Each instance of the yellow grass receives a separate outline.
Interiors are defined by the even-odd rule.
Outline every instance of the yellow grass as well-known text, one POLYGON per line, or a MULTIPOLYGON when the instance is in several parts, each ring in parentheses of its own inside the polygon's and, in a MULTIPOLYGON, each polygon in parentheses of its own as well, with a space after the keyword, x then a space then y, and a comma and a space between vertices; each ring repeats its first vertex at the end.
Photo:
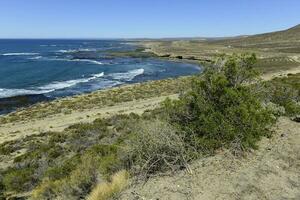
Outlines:
POLYGON ((92 191, 90 194, 89 196, 88 194, 87 200, 106 200, 113 197, 119 193, 127 186, 128 182, 128 173, 124 170, 122 171, 121 171, 112 176, 112 178, 111 182, 107 182, 98 184, 92 191))

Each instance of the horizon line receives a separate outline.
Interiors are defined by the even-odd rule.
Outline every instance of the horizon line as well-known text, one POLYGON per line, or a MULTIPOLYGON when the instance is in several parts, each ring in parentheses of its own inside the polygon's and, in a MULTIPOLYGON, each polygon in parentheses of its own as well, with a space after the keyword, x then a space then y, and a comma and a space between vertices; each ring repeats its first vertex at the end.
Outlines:
POLYGON ((40 37, 42 38, 36 37, 15 37, 17 38, 4 37, 0 38, 0 40, 154 40, 183 39, 200 39, 204 40, 215 39, 224 39, 228 38, 245 37, 263 34, 267 33, 271 33, 281 31, 283 31, 299 26, 300 24, 296 24, 298 25, 293 26, 283 29, 275 30, 268 32, 260 32, 252 34, 242 34, 223 36, 178 36, 174 37, 170 36, 171 37, 166 36, 162 37, 111 37, 113 38, 107 37, 47 37, 40 37))

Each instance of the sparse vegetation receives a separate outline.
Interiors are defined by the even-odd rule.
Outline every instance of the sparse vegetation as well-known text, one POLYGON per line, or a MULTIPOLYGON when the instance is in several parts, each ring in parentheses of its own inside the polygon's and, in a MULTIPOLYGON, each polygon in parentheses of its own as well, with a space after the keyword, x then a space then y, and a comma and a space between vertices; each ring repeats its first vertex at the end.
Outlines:
POLYGON ((2 156, 11 157, 14 163, 1 171, 0 182, 0 190, 3 196, 14 194, 33 192, 31 198, 36 199, 106 199, 117 197, 120 191, 126 187, 129 178, 148 178, 153 175, 188 168, 189 162, 204 155, 214 154, 216 150, 227 148, 237 155, 256 147, 257 142, 264 136, 270 136, 269 128, 275 122, 276 118, 284 113, 279 108, 284 108, 286 116, 296 116, 299 112, 299 74, 276 79, 266 83, 266 87, 257 79, 258 75, 255 69, 256 55, 246 54, 241 56, 235 55, 221 58, 212 66, 205 71, 203 75, 145 83, 133 86, 123 87, 34 106, 1 118, 3 123, 26 119, 30 117, 39 118, 49 114, 65 113, 69 110, 78 109, 85 109, 96 106, 111 105, 116 103, 155 96, 179 93, 179 100, 166 100, 161 107, 144 112, 141 116, 136 114, 118 114, 106 119, 100 118, 91 123, 80 123, 72 125, 60 132, 47 132, 37 135, 33 135, 11 142, 1 144, 0 149, 2 156), (275 105, 270 110, 270 104, 275 105))
POLYGON ((300 99, 300 74, 296 74, 294 75, 290 75, 287 77, 280 78, 276 78, 268 83, 267 84, 267 90, 266 95, 269 100, 270 101, 284 108, 285 110, 285 114, 288 116, 292 117, 300 114, 300 103, 299 105, 300 99))
POLYGON ((62 113, 66 114, 68 113, 72 113, 73 110, 82 110, 94 108, 100 108, 104 106, 112 106, 119 103, 130 101, 143 99, 180 93, 190 80, 189 77, 181 77, 176 79, 169 79, 154 81, 132 85, 124 86, 119 87, 106 90, 98 91, 89 94, 77 96, 70 98, 61 99, 57 100, 47 103, 43 103, 37 104, 29 108, 17 111, 4 116, 0 116, 0 123, 3 124, 11 122, 16 122, 28 119, 40 119, 49 116, 62 113))

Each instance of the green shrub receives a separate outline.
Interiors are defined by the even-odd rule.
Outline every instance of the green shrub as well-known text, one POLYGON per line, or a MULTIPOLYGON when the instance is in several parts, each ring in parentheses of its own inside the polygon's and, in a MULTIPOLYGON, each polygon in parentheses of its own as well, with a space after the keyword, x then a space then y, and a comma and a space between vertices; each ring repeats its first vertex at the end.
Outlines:
POLYGON ((87 150, 86 154, 88 154, 92 157, 97 157, 99 160, 99 166, 98 168, 102 175, 107 178, 108 177, 114 173, 122 169, 123 166, 118 156, 119 147, 115 145, 109 145, 97 144, 99 145, 95 145, 88 150, 87 150))
POLYGON ((265 96, 266 96, 269 101, 285 108, 285 114, 288 116, 296 116, 294 115, 300 114, 300 103, 299 105, 300 99, 300 91, 299 87, 298 89, 295 88, 291 85, 286 83, 282 80, 278 78, 274 80, 267 84, 267 88, 265 96))
POLYGON ((33 199, 54 199, 56 198, 61 199, 81 199, 87 195, 98 182, 100 180, 106 181, 111 175, 121 170, 122 164, 117 155, 118 151, 118 147, 114 145, 107 145, 97 144, 85 150, 82 155, 77 155, 66 161, 61 165, 52 167, 47 170, 44 177, 43 181, 35 189, 33 193, 33 199))
POLYGON ((27 191, 33 188, 35 180, 33 176, 34 170, 35 169, 29 168, 25 168, 23 169, 13 169, 8 172, 4 175, 3 182, 4 188, 5 186, 6 191, 10 191, 19 192, 27 191))
POLYGON ((203 75, 193 79, 190 90, 180 97, 180 99, 175 101, 167 100, 164 103, 164 107, 171 123, 180 128, 186 142, 190 144, 202 152, 212 153, 216 149, 222 147, 226 147, 230 148, 236 152, 256 147, 256 142, 263 136, 269 133, 267 128, 274 122, 273 114, 262 105, 258 97, 248 84, 255 82, 258 74, 253 68, 256 59, 255 55, 244 55, 238 56, 234 55, 227 59, 222 59, 213 66, 205 71, 203 75))
POLYGON ((50 180, 56 180, 64 178, 68 176, 76 167, 78 165, 81 163, 80 157, 77 155, 69 159, 68 159, 61 164, 57 165, 56 165, 53 167, 48 168, 46 172, 45 173, 44 178, 48 178, 50 180))
POLYGON ((81 158, 81 162, 75 169, 71 171, 69 175, 62 179, 51 181, 45 179, 39 186, 34 189, 32 198, 40 200, 41 199, 71 199, 78 200, 84 197, 89 194, 92 189, 97 182, 97 179, 99 175, 98 168, 98 159, 88 155, 81 158))

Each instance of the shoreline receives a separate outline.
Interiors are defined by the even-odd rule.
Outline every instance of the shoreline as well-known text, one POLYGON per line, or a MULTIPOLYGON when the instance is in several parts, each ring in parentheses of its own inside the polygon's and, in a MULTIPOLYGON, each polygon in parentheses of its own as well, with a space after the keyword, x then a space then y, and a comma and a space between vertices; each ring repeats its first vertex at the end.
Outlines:
MULTIPOLYGON (((89 122, 96 117, 99 117, 99 112, 103 118, 112 114, 121 114, 131 111, 129 110, 140 112, 153 108, 167 97, 175 98, 190 80, 190 76, 179 76, 181 77, 148 81, 136 83, 120 85, 115 87, 98 90, 88 93, 54 99, 48 102, 40 102, 27 107, 18 109, 10 113, 4 115, 0 115, 0 133, 1 137, 6 137, 10 138, 20 137, 19 134, 25 131, 16 127, 27 127, 31 124, 36 130, 28 129, 29 134, 37 133, 43 131, 45 126, 33 125, 33 123, 43 121, 48 123, 39 123, 49 125, 45 130, 50 131, 61 130, 61 128, 74 123, 85 121, 89 122), (61 123, 55 119, 61 119, 63 122, 65 118, 68 118, 67 122, 61 123), (152 99, 155 103, 153 104, 149 103, 152 99)), ((270 73, 265 73, 261 76, 263 80, 270 80, 276 77, 283 77, 289 74, 293 74, 300 73, 300 67, 289 70, 281 70, 280 72, 270 73)), ((191 62, 200 66, 205 67, 198 61, 194 60, 158 57, 161 59, 167 59, 176 62, 191 62)), ((0 139, 0 144, 4 141, 0 139)))
POLYGON ((28 116, 36 118, 42 118, 46 116, 61 113, 68 113, 74 110, 82 110, 106 106, 112 106, 116 104, 135 100, 146 99, 154 97, 165 96, 178 93, 181 86, 187 82, 191 76, 181 76, 181 77, 158 80, 149 81, 137 83, 130 84, 126 84, 114 87, 101 90, 97 90, 90 93, 81 94, 77 95, 58 98, 48 102, 40 102, 24 108, 20 108, 10 113, 4 115, 0 115, 0 123, 4 124, 13 121, 23 120, 23 118, 28 118, 28 116))
MULTIPOLYGON (((40 103, 52 102, 58 100, 62 99, 66 99, 74 97, 75 98, 82 95, 93 95, 94 92, 110 90, 110 89, 117 88, 124 86, 140 84, 146 82, 157 81, 169 79, 176 79, 182 77, 189 76, 191 75, 180 75, 178 76, 170 77, 154 80, 156 79, 150 80, 143 80, 130 82, 109 87, 88 92, 84 92, 80 94, 61 96, 63 97, 51 97, 47 96, 47 93, 37 94, 26 94, 0 98, 0 118, 8 114, 22 110, 30 107, 40 103)), ((185 64, 193 64, 196 68, 200 70, 199 72, 201 73, 201 69, 205 67, 198 62, 193 62, 189 60, 164 59, 160 57, 156 57, 152 55, 149 55, 149 58, 151 58, 173 62, 185 64)), ((122 55, 118 55, 121 57, 123 56, 126 57, 136 57, 135 53, 139 54, 139 51, 129 51, 127 52, 122 52, 122 55)), ((139 44, 131 43, 131 45, 139 46, 139 44)))

